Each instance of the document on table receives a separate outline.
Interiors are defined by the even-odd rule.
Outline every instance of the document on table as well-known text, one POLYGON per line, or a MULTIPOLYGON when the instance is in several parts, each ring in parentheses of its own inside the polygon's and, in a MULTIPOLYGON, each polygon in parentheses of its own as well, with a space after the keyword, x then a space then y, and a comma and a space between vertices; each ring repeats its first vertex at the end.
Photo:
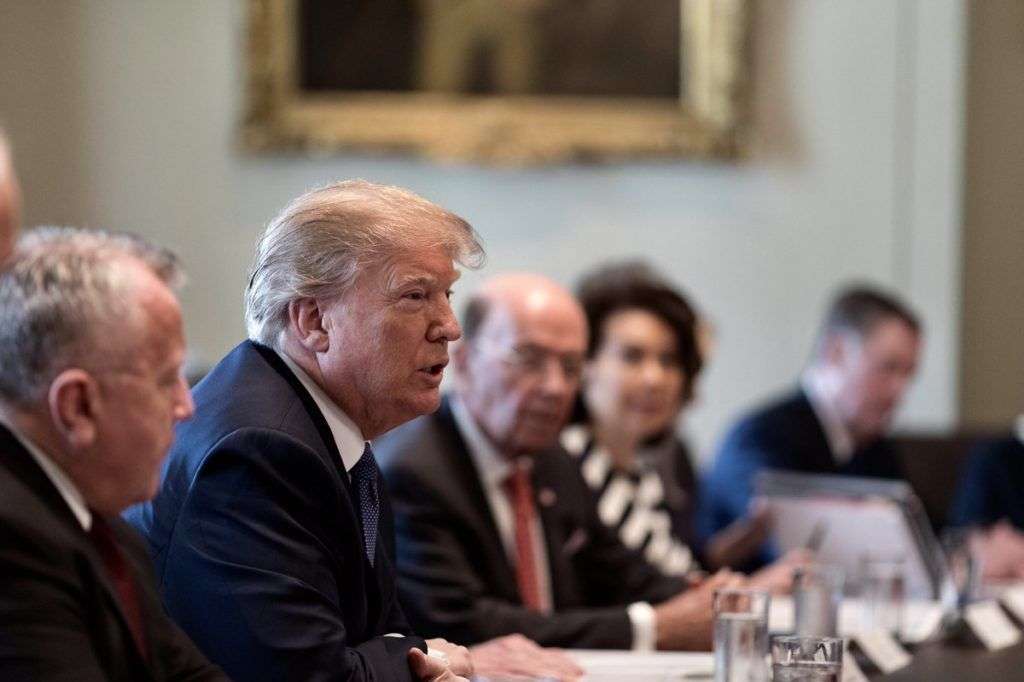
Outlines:
POLYGON ((569 650, 569 655, 587 672, 583 680, 590 682, 660 682, 709 679, 713 677, 713 655, 709 653, 654 652, 648 653, 639 653, 627 651, 581 650, 569 650))

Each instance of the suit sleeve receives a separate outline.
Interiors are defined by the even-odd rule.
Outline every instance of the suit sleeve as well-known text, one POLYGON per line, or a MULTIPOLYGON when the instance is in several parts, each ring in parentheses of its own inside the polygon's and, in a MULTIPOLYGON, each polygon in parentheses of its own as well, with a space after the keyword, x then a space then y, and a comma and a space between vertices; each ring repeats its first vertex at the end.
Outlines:
MULTIPOLYGON (((466 549, 467 545, 453 526, 443 501, 406 468, 398 467, 389 472, 388 483, 396 514, 401 590, 406 610, 414 626, 428 636, 440 636, 466 644, 473 644, 510 633, 520 633, 545 646, 596 648, 629 648, 632 640, 631 625, 623 604, 564 610, 549 614, 534 612, 517 603, 492 595, 477 576, 478 571, 466 549)), ((613 576, 607 575, 610 584, 613 576)))
POLYGON ((82 588, 73 571, 55 560, 59 550, 48 547, 44 539, 33 537, 5 523, 0 529, 0 564, 3 576, 0 586, 0 678, 10 682, 100 682, 107 680, 108 676, 96 654, 88 632, 92 622, 84 610, 82 588))
MULTIPOLYGON (((353 562, 362 562, 362 542, 357 529, 345 516, 348 505, 335 484, 336 476, 316 453, 284 434, 261 429, 232 433, 212 449, 196 477, 174 533, 164 573, 164 598, 173 616, 196 640, 202 650, 223 666, 233 678, 269 680, 381 680, 401 682, 412 679, 406 656, 413 645, 426 650, 422 639, 415 637, 393 638, 378 637, 356 642, 345 622, 366 623, 369 611, 364 585, 338 577, 362 575, 353 562)), ((405 631, 404 622, 393 593, 384 595, 393 626, 405 631)))
POLYGON ((998 497, 1000 470, 997 451, 990 445, 986 444, 975 448, 964 467, 950 514, 950 524, 956 526, 988 526, 997 522, 1005 514, 999 508, 998 497))
MULTIPOLYGON (((755 483, 758 473, 768 468, 784 468, 783 455, 788 446, 777 441, 763 429, 749 424, 741 424, 726 438, 718 452, 710 471, 705 477, 700 496, 697 523, 697 530, 701 547, 705 548, 713 536, 737 520, 747 516, 754 493, 755 483)), ((772 547, 766 545, 757 557, 748 564, 737 568, 747 571, 754 570, 773 561, 776 553, 772 547)))

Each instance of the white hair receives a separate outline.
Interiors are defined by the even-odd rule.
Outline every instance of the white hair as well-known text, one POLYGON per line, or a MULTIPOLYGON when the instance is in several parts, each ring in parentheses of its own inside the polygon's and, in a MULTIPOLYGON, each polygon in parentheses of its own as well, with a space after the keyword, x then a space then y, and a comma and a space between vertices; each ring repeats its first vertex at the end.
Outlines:
POLYGON ((133 235, 64 227, 43 227, 24 234, 18 242, 12 257, 0 274, 0 400, 16 405, 30 405, 43 398, 52 380, 68 367, 89 365, 101 356, 116 355, 124 320, 138 313, 130 304, 132 289, 137 281, 128 265, 136 262, 171 288, 178 288, 184 279, 175 256, 169 251, 156 247, 133 235))
POLYGON ((287 326, 289 303, 300 298, 335 298, 345 293, 361 271, 399 253, 443 248, 457 263, 476 268, 483 260, 483 249, 473 228, 463 219, 405 189, 350 179, 310 191, 293 200, 268 226, 258 244, 245 297, 245 316, 249 339, 278 349, 280 336, 287 326))

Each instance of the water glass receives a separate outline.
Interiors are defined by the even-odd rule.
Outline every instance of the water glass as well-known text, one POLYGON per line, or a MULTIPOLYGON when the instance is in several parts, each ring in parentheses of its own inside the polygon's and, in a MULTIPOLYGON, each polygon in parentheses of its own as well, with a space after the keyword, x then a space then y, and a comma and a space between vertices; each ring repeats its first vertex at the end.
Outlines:
POLYGON ((941 542, 945 557, 949 577, 956 592, 956 605, 958 612, 976 598, 980 592, 981 576, 981 565, 971 548, 970 537, 970 529, 964 528, 950 528, 943 532, 941 542))
POLYGON ((779 636, 773 638, 771 644, 773 682, 840 682, 842 675, 842 662, 844 643, 841 638, 821 637, 779 636))
POLYGON ((898 638, 902 630, 902 620, 905 597, 905 560, 901 557, 882 557, 866 556, 861 559, 862 596, 864 611, 863 629, 866 631, 883 630, 898 638))
POLYGON ((795 612, 795 634, 804 637, 835 637, 838 632, 838 619, 839 607, 842 600, 845 574, 839 566, 811 565, 794 570, 793 596, 795 612))
POLYGON ((768 652, 768 613, 769 597, 766 592, 741 589, 717 590, 714 597, 715 624, 714 629, 715 682, 767 682, 768 672, 765 660, 768 652))

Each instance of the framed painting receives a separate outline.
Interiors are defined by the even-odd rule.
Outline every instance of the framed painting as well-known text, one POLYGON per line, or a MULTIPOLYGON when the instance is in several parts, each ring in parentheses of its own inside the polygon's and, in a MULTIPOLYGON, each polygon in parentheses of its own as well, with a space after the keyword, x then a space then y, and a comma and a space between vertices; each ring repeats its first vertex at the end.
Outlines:
POLYGON ((412 153, 434 158, 511 165, 572 161, 672 157, 733 158, 742 155, 746 122, 750 21, 748 0, 328 0, 248 0, 247 107, 242 129, 243 146, 252 152, 299 151, 326 153, 355 150, 412 153))

